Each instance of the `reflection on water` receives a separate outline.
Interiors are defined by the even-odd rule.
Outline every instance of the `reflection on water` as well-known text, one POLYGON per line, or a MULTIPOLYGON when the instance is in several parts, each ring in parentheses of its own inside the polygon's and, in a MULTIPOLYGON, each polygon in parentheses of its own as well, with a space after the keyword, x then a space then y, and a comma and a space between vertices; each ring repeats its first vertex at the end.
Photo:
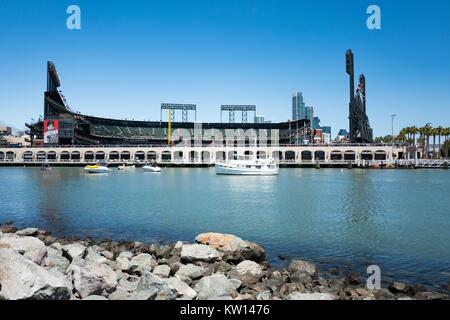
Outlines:
POLYGON ((60 235, 90 236, 97 238, 131 239, 145 241, 161 241, 192 240, 199 232, 212 231, 232 233, 265 246, 272 263, 279 264, 278 256, 297 257, 326 262, 323 266, 346 265, 364 274, 367 264, 381 265, 383 274, 406 280, 442 285, 450 281, 450 200, 446 196, 450 186, 450 172, 441 170, 386 170, 282 169, 279 176, 259 177, 231 176, 216 176, 213 169, 191 168, 165 168, 161 174, 145 173, 141 170, 122 172, 114 170, 108 174, 97 175, 85 174, 81 168, 54 168, 50 171, 42 171, 37 168, 0 168, 0 221, 12 220, 23 226, 39 226, 60 235))

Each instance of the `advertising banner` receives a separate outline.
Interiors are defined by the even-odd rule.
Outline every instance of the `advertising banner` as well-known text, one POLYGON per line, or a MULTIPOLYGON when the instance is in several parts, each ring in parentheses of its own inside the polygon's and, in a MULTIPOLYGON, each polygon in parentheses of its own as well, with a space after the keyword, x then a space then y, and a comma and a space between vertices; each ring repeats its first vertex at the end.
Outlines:
POLYGON ((47 144, 58 144, 59 134, 59 121, 57 120, 44 120, 44 143, 47 144))

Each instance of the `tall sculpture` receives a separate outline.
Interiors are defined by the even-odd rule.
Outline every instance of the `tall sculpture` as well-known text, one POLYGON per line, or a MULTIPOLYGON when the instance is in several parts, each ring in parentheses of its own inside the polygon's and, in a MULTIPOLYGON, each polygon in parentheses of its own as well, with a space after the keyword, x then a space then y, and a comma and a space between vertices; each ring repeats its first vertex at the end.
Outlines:
POLYGON ((349 120, 349 138, 351 143, 368 143, 373 141, 372 132, 366 112, 366 96, 365 77, 362 73, 359 78, 359 83, 355 94, 354 83, 354 73, 353 54, 350 49, 346 51, 346 71, 349 76, 350 84, 349 120))

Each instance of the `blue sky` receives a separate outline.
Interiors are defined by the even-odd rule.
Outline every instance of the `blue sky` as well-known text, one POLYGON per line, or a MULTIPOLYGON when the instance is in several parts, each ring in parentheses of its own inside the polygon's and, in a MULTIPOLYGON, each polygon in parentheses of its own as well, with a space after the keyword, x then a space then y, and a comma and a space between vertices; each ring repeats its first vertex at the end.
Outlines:
POLYGON ((273 121, 285 121, 291 117, 291 96, 294 91, 302 91, 307 104, 313 106, 323 125, 331 125, 335 136, 338 128, 348 128, 348 81, 344 65, 345 50, 351 47, 355 55, 355 72, 366 74, 369 119, 376 135, 388 134, 391 130, 390 114, 397 114, 396 127, 426 124, 450 126, 450 0, 418 1, 367 1, 363 0, 319 1, 231 0, 153 1, 57 0, 33 1, 0 0, 0 121, 21 129, 24 122, 43 114, 43 94, 46 84, 46 60, 55 61, 62 83, 62 89, 71 108, 87 114, 109 117, 159 120, 160 102, 197 103, 197 120, 214 122, 220 119, 220 104, 256 104, 258 112, 273 121), (380 5, 382 14, 382 30, 369 30, 366 26, 366 8, 371 4, 380 5), (67 30, 66 25, 66 9, 72 3, 81 7, 81 30, 67 30))

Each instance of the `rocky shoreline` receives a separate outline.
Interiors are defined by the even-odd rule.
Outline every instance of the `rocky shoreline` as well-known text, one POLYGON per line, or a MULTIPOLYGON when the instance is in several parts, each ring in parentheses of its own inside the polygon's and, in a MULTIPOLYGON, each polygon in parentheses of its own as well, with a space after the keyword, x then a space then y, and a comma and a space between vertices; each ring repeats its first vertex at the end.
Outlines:
POLYGON ((0 300, 36 299, 87 300, 292 300, 370 300, 418 299, 422 300, 441 299, 450 300, 450 295, 427 290, 424 286, 411 286, 396 281, 387 288, 369 290, 356 277, 326 279, 315 264, 301 260, 292 260, 286 269, 273 269, 267 261, 264 250, 259 244, 243 240, 235 236, 217 233, 204 233, 197 236, 194 243, 179 242, 169 245, 145 244, 140 242, 84 239, 54 237, 48 232, 35 228, 18 229, 11 224, 1 224, 0 229, 0 300))

